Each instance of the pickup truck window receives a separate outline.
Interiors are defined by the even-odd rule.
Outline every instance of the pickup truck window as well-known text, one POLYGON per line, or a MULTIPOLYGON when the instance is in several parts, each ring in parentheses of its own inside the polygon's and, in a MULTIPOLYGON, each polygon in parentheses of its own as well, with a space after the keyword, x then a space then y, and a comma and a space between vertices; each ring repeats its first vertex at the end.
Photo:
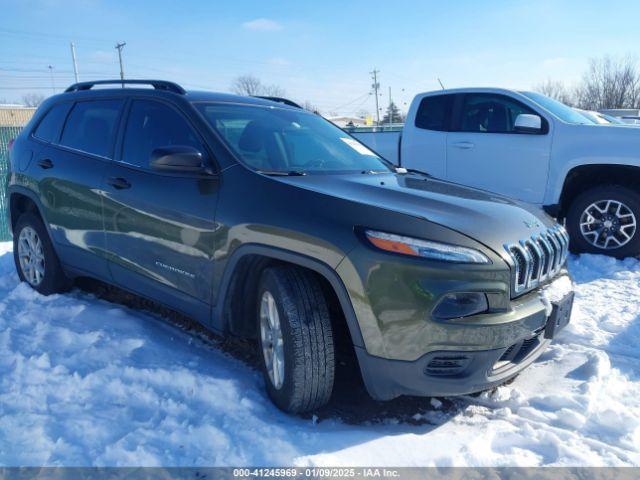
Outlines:
POLYGON ((460 113, 459 130, 465 132, 494 133, 515 133, 514 123, 518 115, 523 114, 538 114, 523 104, 511 98, 504 95, 485 93, 479 93, 477 94, 465 94, 460 113))
POLYGON ((294 172, 307 174, 322 173, 352 173, 390 171, 392 167, 387 162, 342 130, 319 116, 299 109, 283 108, 269 106, 228 104, 196 103, 196 107, 233 152, 244 164, 256 170, 287 173, 294 172))
POLYGON ((451 110, 451 102, 454 95, 434 95, 424 97, 420 103, 416 115, 415 126, 418 128, 439 131, 444 131, 448 130, 449 122, 449 113, 451 110))
POLYGON ((550 112, 564 122, 574 124, 593 124, 585 118, 578 112, 558 101, 541 94, 533 92, 519 92, 521 93, 539 105, 550 112))

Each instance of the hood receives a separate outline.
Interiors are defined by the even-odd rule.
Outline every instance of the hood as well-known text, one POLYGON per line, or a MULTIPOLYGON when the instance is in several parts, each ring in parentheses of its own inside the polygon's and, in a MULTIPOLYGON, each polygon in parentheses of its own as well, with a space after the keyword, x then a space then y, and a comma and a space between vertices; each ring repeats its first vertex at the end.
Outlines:
POLYGON ((594 163, 632 165, 636 166, 640 165, 640 130, 637 126, 627 125, 563 125, 559 127, 562 131, 555 134, 553 140, 553 156, 557 158, 579 159, 580 163, 594 163))
POLYGON ((539 208, 509 199, 502 196, 425 176, 412 174, 390 174, 325 175, 313 175, 278 178, 286 183, 328 195, 374 206, 428 220, 463 234, 502 254, 504 244, 516 242, 543 231, 556 223, 539 208))

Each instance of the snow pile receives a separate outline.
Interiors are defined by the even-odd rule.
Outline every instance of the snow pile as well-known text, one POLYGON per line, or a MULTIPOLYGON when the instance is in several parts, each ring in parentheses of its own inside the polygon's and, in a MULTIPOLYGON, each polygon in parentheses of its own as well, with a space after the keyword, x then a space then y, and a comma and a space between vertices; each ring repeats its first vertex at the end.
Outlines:
POLYGON ((9 245, 1 244, 0 255, 0 465, 290 465, 524 465, 640 465, 640 261, 619 261, 597 256, 583 256, 569 260, 577 291, 573 320, 541 358, 512 384, 474 398, 445 401, 424 399, 422 409, 409 416, 419 424, 399 420, 391 414, 382 422, 349 425, 338 419, 298 418, 281 414, 266 398, 259 373, 215 348, 151 316, 103 301, 79 290, 63 296, 42 297, 17 280, 9 245))

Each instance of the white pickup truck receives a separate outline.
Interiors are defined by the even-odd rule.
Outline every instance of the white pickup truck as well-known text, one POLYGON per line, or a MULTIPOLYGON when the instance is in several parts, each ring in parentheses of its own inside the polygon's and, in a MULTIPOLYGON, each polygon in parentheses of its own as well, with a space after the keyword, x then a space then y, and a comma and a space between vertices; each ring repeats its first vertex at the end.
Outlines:
POLYGON ((466 88, 431 92, 417 95, 411 105, 402 132, 352 133, 355 137, 384 157, 401 167, 425 171, 436 177, 502 194, 542 206, 550 214, 566 221, 573 251, 603 253, 621 258, 640 254, 640 230, 637 223, 640 218, 640 129, 627 126, 594 124, 572 108, 540 94, 492 88, 466 88))

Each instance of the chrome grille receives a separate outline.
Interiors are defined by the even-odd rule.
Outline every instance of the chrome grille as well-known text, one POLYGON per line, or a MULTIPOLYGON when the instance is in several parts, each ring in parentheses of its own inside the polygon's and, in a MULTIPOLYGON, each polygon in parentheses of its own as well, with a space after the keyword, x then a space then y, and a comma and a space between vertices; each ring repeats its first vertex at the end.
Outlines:
POLYGON ((516 295, 534 288, 541 283, 555 276, 564 265, 568 256, 569 238, 565 228, 558 225, 542 233, 514 244, 505 244, 505 249, 508 253, 514 266, 513 285, 513 290, 516 295))

